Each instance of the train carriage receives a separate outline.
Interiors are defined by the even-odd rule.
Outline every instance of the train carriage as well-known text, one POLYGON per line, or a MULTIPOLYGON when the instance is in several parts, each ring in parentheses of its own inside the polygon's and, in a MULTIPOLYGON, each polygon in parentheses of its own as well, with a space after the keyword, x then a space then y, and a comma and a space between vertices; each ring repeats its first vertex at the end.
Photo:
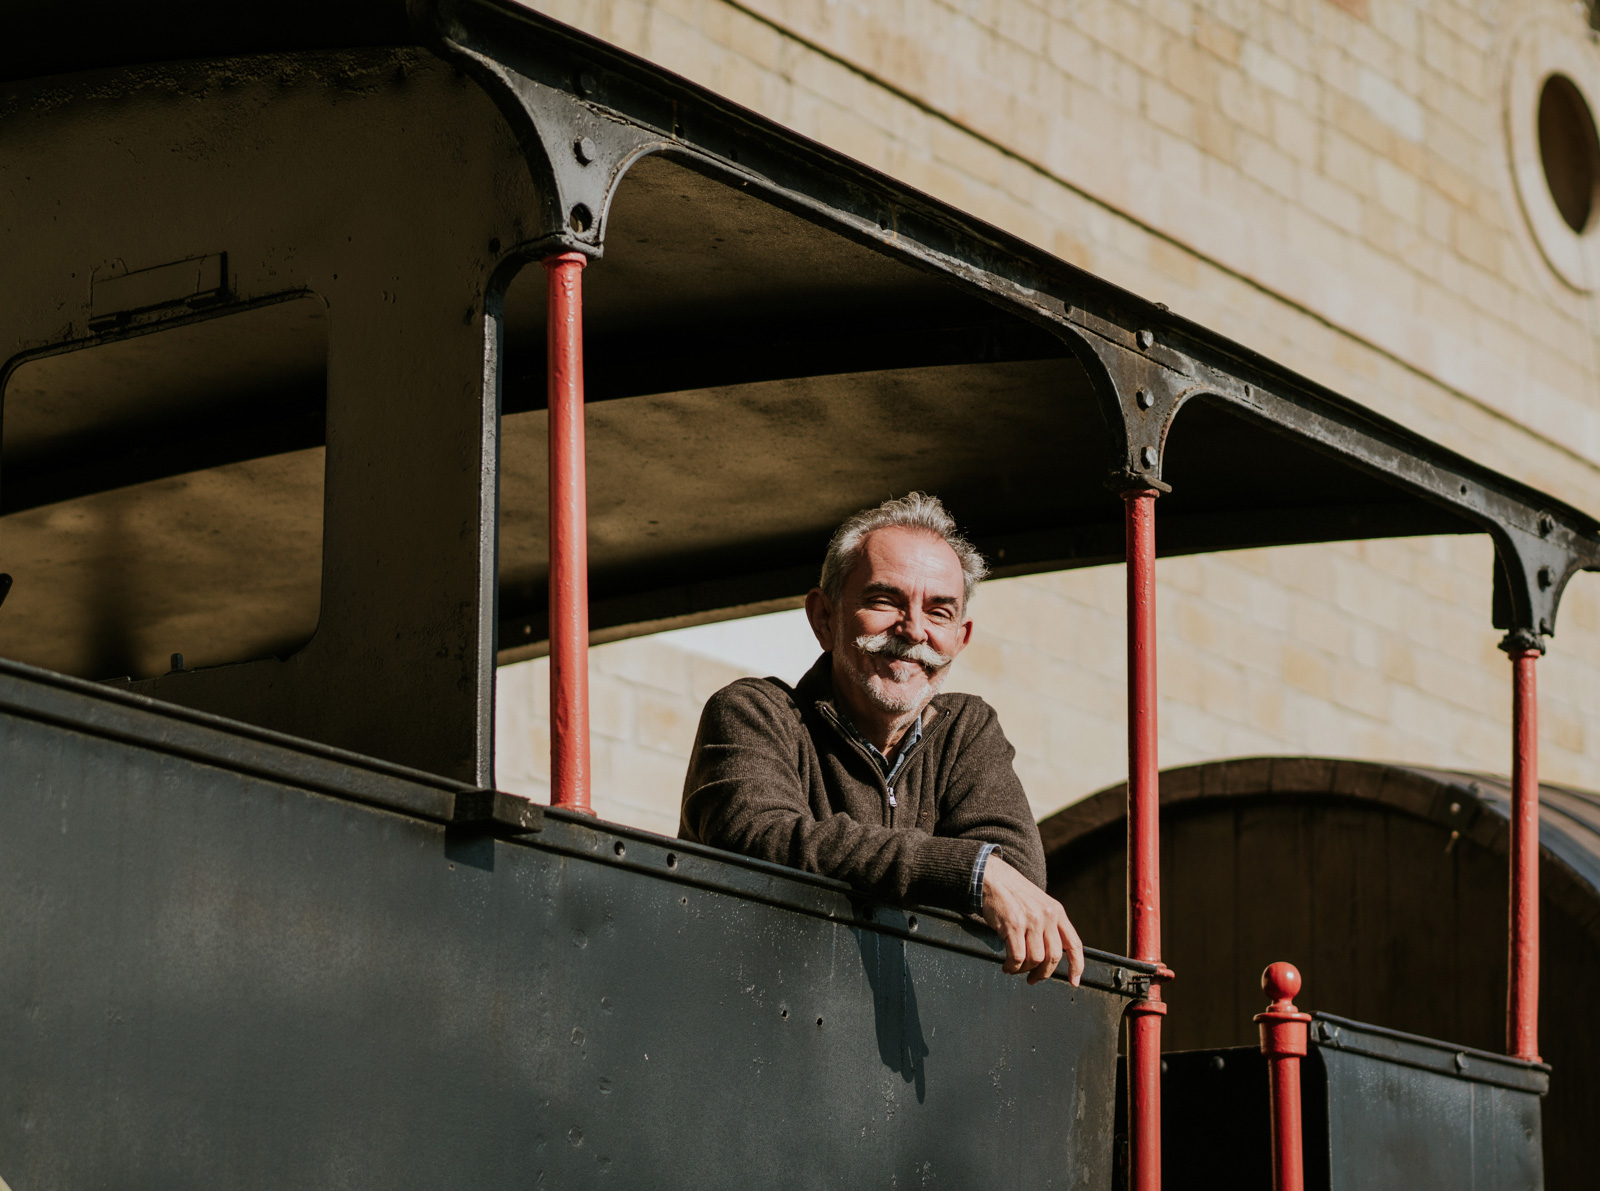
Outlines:
MULTIPOLYGON (((1165 962, 1160 926, 1153 571, 1157 555, 1428 533, 1488 533, 1495 544, 1494 616, 1516 675, 1506 1055, 1331 1017, 1303 1022, 1285 994, 1274 1011, 1311 1038, 1307 1070, 1382 1082, 1393 1098, 1483 1094, 1496 1146, 1460 1149, 1477 1117, 1446 1112, 1427 1153, 1461 1158, 1481 1188, 1541 1183, 1538 921, 1534 675, 1569 580, 1600 565, 1600 526, 1586 514, 1448 451, 1243 347, 646 63, 507 0, 236 6, 224 16, 153 0, 133 5, 0 5, 0 177, 6 205, 0 268, 0 562, 14 581, 0 613, 1 867, 0 1174, 19 1191, 82 1185, 871 1185, 939 1179, 953 1185, 1159 1186, 1165 962), (941 910, 873 904, 835 882, 594 820, 588 813, 587 644, 794 604, 840 516, 913 487, 943 494, 1001 575, 1120 563, 1128 571, 1130 780, 1126 789, 1127 935, 1103 915, 1083 988, 1005 980, 989 931, 941 910), (547 651, 552 658, 552 807, 493 789, 494 667, 547 651)), ((1349 1140, 1307 1152, 1311 1179, 1356 1186, 1349 1140)), ((1343 1076, 1328 1074, 1306 1128, 1331 1120, 1343 1076)), ((1425 1162, 1421 1185, 1457 1186, 1455 1167, 1425 1162)), ((1186 1063, 1167 1067, 1179 1109, 1186 1063)))

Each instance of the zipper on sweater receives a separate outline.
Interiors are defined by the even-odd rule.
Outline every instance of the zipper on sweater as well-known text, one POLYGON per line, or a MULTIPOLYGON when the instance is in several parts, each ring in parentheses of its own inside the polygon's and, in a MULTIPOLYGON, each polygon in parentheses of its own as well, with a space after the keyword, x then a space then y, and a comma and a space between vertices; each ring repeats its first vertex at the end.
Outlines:
MULTIPOLYGON (((841 738, 867 762, 884 790, 890 810, 888 826, 893 826, 893 810, 898 807, 894 787, 890 786, 876 760, 843 726, 831 705, 824 701, 819 701, 818 706, 824 718, 841 738)), ((911 759, 930 739, 929 729, 925 731, 911 748, 901 755, 900 767, 907 765, 911 759)))

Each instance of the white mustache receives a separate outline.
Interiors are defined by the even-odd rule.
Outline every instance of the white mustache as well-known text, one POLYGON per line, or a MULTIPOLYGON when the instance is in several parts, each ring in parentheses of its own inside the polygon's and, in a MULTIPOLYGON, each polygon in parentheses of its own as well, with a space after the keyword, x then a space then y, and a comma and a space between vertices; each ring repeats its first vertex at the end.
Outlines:
POLYGON ((881 633, 873 635, 857 637, 854 643, 857 648, 868 654, 883 655, 899 660, 908 660, 919 664, 929 671, 937 671, 948 667, 953 660, 952 656, 943 654, 924 642, 910 642, 889 633, 881 633))

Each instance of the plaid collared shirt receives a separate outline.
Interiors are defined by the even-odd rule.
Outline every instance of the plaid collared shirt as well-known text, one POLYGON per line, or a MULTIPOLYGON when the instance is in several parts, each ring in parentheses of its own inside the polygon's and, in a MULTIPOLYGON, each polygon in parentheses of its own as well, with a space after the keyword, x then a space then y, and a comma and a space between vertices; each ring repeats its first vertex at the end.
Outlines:
MULTIPOLYGON (((894 783, 908 755, 922 737, 924 727, 920 713, 901 742, 893 763, 860 733, 848 716, 842 714, 838 719, 855 741, 862 745, 883 774, 890 808, 897 806, 894 783)), ((971 913, 981 915, 983 910, 983 889, 985 869, 990 858, 1001 852, 1001 844, 985 843, 981 848, 975 862, 969 887, 969 908, 971 913)))

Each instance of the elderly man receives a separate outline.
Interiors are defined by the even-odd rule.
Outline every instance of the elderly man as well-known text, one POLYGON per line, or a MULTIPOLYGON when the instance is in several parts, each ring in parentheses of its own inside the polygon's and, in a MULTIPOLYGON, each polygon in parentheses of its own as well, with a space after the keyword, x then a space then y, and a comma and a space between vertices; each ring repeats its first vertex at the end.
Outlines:
POLYGON ((936 497, 916 493, 852 515, 835 533, 826 552, 819 586, 807 594, 806 613, 824 654, 794 688, 775 679, 741 679, 715 694, 705 706, 686 779, 679 836, 842 880, 883 899, 924 903, 980 914, 1005 942, 1008 972, 1027 972, 1030 984, 1049 978, 1065 955, 1072 984, 1083 971, 1083 948, 1060 903, 1044 893, 1045 863, 1038 831, 1012 763, 1015 754, 990 706, 976 696, 940 693, 951 664, 972 638, 969 599, 987 567, 936 497))

